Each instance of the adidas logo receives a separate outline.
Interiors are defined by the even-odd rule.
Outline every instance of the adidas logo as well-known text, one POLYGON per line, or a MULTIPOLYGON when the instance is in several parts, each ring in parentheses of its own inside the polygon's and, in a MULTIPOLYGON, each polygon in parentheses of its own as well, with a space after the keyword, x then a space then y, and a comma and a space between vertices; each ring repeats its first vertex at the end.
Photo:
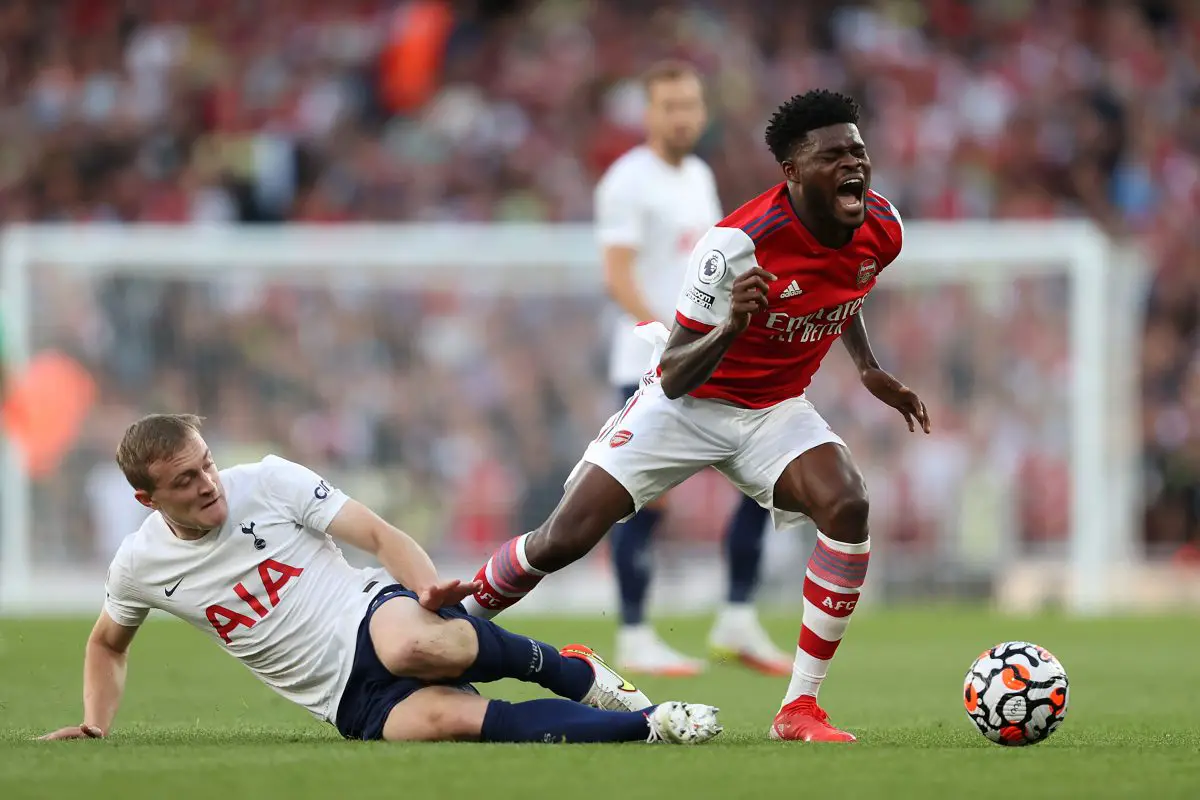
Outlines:
POLYGON ((797 280, 793 279, 780 295, 780 299, 785 299, 796 296, 801 295, 803 291, 798 284, 797 280))

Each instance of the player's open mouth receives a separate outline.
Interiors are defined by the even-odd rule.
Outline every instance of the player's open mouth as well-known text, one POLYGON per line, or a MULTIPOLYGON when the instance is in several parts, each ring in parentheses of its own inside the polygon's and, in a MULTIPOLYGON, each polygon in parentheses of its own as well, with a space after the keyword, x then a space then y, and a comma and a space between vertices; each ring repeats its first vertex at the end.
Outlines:
POLYGON ((852 176, 841 181, 837 187, 836 196, 837 202, 842 211, 851 215, 855 215, 861 212, 863 208, 865 189, 865 179, 860 176, 852 176))

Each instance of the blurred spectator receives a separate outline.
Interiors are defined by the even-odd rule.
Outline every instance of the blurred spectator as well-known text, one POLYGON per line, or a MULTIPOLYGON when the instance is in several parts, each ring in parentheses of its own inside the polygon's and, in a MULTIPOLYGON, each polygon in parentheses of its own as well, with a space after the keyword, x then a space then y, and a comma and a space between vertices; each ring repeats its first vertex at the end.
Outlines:
MULTIPOLYGON (((9 0, 0 4, 0 207, 6 220, 196 223, 381 220, 587 220, 593 180, 638 137, 640 69, 664 55, 690 59, 704 72, 712 90, 713 124, 699 149, 718 175, 724 206, 733 207, 779 179, 761 138, 765 117, 787 95, 818 85, 849 90, 863 102, 877 188, 909 219, 1091 216, 1114 235, 1139 240, 1157 268, 1147 307, 1143 365, 1148 542, 1170 548, 1200 541, 1200 239, 1193 222, 1200 197, 1200 6, 1185 0, 884 0, 798 4, 781 0, 468 2, 359 0, 9 0)), ((587 438, 609 412, 596 379, 597 302, 512 313, 509 299, 458 301, 367 290, 330 292, 237 282, 211 287, 123 277, 92 286, 95 303, 42 290, 48 314, 74 330, 44 330, 40 342, 73 337, 101 376, 106 408, 193 407, 213 416, 216 440, 230 446, 287 448, 301 458, 391 480, 390 500, 430 525, 422 534, 478 546, 538 519, 587 438)), ((833 424, 877 461, 880 514, 896 541, 915 541, 964 512, 947 498, 967 495, 986 508, 1011 506, 1024 542, 1044 542, 1064 535, 1065 442, 1060 441, 1066 334, 1054 311, 1061 286, 1014 286, 1021 301, 995 310, 953 287, 935 296, 898 294, 873 305, 871 323, 897 372, 945 405, 937 436, 910 448, 835 366, 818 382, 833 424), (920 310, 929 302, 950 310, 935 325, 920 310)), ((94 473, 93 495, 105 495, 105 476, 94 473)))

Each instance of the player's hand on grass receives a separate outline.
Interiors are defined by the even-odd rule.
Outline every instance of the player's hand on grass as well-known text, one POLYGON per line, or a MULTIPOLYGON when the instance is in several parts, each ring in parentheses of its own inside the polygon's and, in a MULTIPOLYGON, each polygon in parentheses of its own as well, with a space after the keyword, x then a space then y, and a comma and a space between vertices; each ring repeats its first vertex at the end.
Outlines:
POLYGON ((879 368, 871 368, 862 372, 862 384, 879 400, 896 409, 902 414, 911 432, 915 432, 917 424, 926 434, 930 433, 931 424, 927 408, 915 392, 905 386, 889 373, 879 368))
POLYGON ((481 582, 473 581, 465 583, 456 579, 441 582, 420 590, 418 594, 419 602, 421 606, 431 611, 437 611, 444 607, 453 606, 461 602, 483 588, 481 582))
POLYGON ((51 741, 74 739, 84 739, 103 738, 104 734, 98 727, 85 724, 80 724, 62 728, 39 737, 40 740, 51 741))
POLYGON ((753 314, 766 310, 768 306, 769 281, 775 281, 777 277, 760 267, 754 267, 736 278, 732 286, 731 303, 726 326, 733 332, 739 334, 747 329, 753 314))

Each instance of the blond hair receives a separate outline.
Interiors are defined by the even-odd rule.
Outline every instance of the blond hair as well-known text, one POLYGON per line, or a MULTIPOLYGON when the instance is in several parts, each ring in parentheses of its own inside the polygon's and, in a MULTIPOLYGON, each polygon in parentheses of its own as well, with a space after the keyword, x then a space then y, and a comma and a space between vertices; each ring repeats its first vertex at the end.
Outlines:
POLYGON ((175 455, 188 439, 199 433, 203 418, 192 414, 152 414, 139 419, 127 428, 116 451, 116 461, 130 485, 137 490, 154 491, 155 485, 149 470, 152 464, 169 459, 175 455))

